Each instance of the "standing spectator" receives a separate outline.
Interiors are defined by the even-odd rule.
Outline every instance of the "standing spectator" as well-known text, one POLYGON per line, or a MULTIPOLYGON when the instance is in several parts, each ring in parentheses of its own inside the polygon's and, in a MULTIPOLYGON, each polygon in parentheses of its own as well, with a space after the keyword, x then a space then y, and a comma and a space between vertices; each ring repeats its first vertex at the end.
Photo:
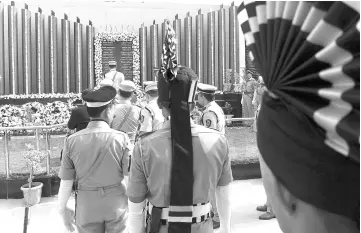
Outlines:
POLYGON ((252 103, 254 92, 256 86, 256 82, 255 79, 252 78, 252 74, 248 72, 242 84, 241 91, 242 89, 242 102, 241 100, 242 108, 242 112, 243 118, 249 118, 254 117, 254 109, 252 103))
POLYGON ((92 92, 92 90, 90 89, 85 89, 81 94, 80 106, 79 104, 76 108, 72 109, 70 118, 67 125, 70 130, 72 130, 76 129, 76 131, 79 131, 86 128, 89 122, 89 117, 86 104, 83 99, 84 96, 92 92))
POLYGON ((255 112, 254 131, 257 132, 257 124, 256 124, 259 112, 261 108, 262 98, 264 91, 266 91, 266 87, 263 80, 262 76, 259 76, 258 85, 255 89, 253 97, 253 99, 252 103, 254 107, 255 111, 255 112))

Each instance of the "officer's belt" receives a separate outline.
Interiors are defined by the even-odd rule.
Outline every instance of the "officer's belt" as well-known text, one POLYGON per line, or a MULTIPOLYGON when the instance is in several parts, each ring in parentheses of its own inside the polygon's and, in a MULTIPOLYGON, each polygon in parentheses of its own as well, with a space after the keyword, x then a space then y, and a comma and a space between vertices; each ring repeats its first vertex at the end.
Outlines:
POLYGON ((117 183, 117 184, 105 186, 99 187, 89 187, 78 184, 78 188, 76 188, 80 191, 95 191, 102 190, 100 189, 106 190, 114 188, 121 186, 122 186, 122 183, 117 183))
MULTIPOLYGON (((211 209, 211 205, 208 201, 208 203, 195 204, 192 206, 172 206, 169 208, 160 208, 162 209, 161 218, 161 224, 165 226, 168 222, 172 222, 193 223, 199 223, 207 220, 210 216, 211 209)), ((149 202, 148 203, 148 214, 152 215, 151 214, 154 206, 149 202)))

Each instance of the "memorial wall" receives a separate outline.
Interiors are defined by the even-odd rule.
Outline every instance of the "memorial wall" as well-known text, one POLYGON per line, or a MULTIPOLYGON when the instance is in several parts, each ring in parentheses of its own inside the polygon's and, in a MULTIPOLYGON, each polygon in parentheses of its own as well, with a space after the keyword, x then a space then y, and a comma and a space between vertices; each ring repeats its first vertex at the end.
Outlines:
POLYGON ((13 2, 7 4, 0 2, 0 95, 16 94, 49 93, 64 93, 75 92, 77 93, 86 88, 93 87, 95 82, 93 57, 94 51, 93 47, 94 29, 90 21, 83 24, 78 17, 75 21, 69 20, 66 14, 58 15, 53 10, 46 15, 40 7, 35 11, 30 11, 26 4, 17 5, 13 2))

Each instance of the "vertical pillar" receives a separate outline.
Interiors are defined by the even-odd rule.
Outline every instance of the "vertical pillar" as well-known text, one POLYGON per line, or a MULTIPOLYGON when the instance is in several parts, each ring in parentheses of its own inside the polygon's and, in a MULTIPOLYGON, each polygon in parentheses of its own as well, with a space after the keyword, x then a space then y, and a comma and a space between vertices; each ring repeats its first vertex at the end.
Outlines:
POLYGON ((154 67, 158 67, 160 64, 159 60, 161 56, 162 55, 158 53, 159 49, 158 48, 158 25, 155 23, 155 19, 152 26, 150 26, 151 52, 151 56, 152 56, 151 60, 151 64, 152 66, 149 74, 149 79, 152 80, 154 79, 153 74, 153 69, 154 67))
POLYGON ((64 90, 66 93, 70 92, 70 34, 70 22, 68 21, 68 17, 65 13, 64 18, 62 21, 62 26, 63 34, 62 32, 63 38, 63 70, 64 90))
POLYGON ((208 83, 211 85, 215 85, 215 38, 215 17, 212 11, 212 10, 207 14, 208 22, 208 69, 208 83))
POLYGON ((50 41, 50 92, 53 93, 57 92, 57 74, 56 70, 57 64, 57 55, 56 57, 57 51, 57 47, 56 24, 55 20, 56 20, 55 16, 55 12, 51 11, 51 16, 49 17, 49 21, 50 41))
POLYGON ((15 4, 12 0, 11 5, 8 6, 9 12, 9 25, 10 53, 10 76, 11 94, 18 94, 17 87, 18 84, 17 79, 18 72, 17 71, 17 29, 16 31, 17 25, 15 4))
POLYGON ((81 27, 80 20, 77 16, 76 21, 76 23, 74 23, 74 39, 75 59, 75 63, 76 81, 76 86, 77 88, 76 90, 79 94, 82 90, 82 57, 81 48, 82 50, 81 39, 82 35, 81 33, 82 29, 81 27))
POLYGON ((0 95, 6 94, 5 93, 5 71, 4 67, 5 63, 4 59, 5 54, 4 56, 4 3, 3 5, 0 1, 0 95))
POLYGON ((198 10, 198 14, 196 17, 196 60, 197 58, 196 65, 196 72, 198 75, 200 84, 201 83, 203 83, 203 65, 202 61, 203 57, 203 16, 201 12, 201 9, 198 10))
POLYGON ((87 35, 88 51, 88 72, 89 82, 88 86, 89 88, 93 88, 95 84, 94 71, 94 59, 93 61, 94 55, 93 47, 94 41, 94 29, 90 20, 89 22, 89 26, 87 26, 87 35))
POLYGON ((144 27, 144 22, 141 26, 140 30, 139 28, 140 48, 140 84, 141 86, 146 79, 147 81, 147 54, 146 43, 147 33, 147 29, 148 28, 144 27))
POLYGON ((192 61, 192 19, 189 12, 188 11, 185 20, 184 18, 184 23, 185 41, 185 64, 187 67, 191 67, 192 61))
POLYGON ((221 85, 219 90, 223 90, 223 84, 225 79, 226 69, 226 28, 225 17, 226 13, 224 7, 223 9, 223 5, 222 4, 218 13, 218 22, 219 26, 218 30, 219 40, 218 47, 219 45, 218 51, 219 49, 219 55, 218 60, 219 58, 219 74, 218 72, 219 78, 219 82, 221 85))
POLYGON ((239 59, 237 59, 237 21, 236 8, 234 4, 234 2, 232 2, 230 9, 229 7, 230 15, 229 13, 230 21, 230 29, 229 27, 230 35, 229 41, 230 45, 230 67, 232 70, 233 76, 237 71, 237 67, 239 72, 239 66, 237 60, 239 61, 239 59))
POLYGON ((31 27, 30 22, 31 14, 28 9, 28 5, 25 4, 25 8, 23 11, 23 15, 24 19, 23 23, 24 33, 23 43, 24 47, 24 55, 23 53, 24 59, 24 75, 25 83, 24 81, 25 87, 25 94, 27 94, 31 93, 31 79, 30 81, 31 73, 31 42, 30 38, 31 36, 30 31, 31 33, 31 27))

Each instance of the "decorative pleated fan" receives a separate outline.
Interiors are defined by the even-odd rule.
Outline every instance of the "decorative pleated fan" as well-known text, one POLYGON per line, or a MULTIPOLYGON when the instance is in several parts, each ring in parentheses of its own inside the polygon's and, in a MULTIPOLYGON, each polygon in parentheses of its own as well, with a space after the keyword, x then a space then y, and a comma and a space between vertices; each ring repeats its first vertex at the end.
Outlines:
POLYGON ((359 162, 360 158, 360 113, 359 109, 360 101, 360 23, 359 18, 360 2, 301 2, 285 1, 247 2, 241 4, 238 9, 240 23, 245 36, 246 45, 250 50, 250 56, 259 72, 262 76, 269 91, 274 94, 282 101, 295 107, 319 126, 324 135, 324 143, 329 147, 345 156, 359 162))

